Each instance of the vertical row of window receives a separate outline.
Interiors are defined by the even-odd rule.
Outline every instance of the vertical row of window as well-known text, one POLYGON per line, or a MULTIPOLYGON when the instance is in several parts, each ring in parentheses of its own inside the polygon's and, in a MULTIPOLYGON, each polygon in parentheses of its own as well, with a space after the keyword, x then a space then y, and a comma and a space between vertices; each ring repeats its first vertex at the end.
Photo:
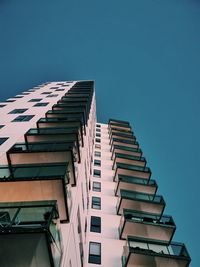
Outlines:
MULTIPOLYGON (((89 257, 88 262, 90 263, 97 264, 101 264, 101 243, 95 242, 90 242, 89 245, 89 257)), ((93 232, 97 233, 101 233, 101 217, 93 216, 91 216, 90 231, 93 232)), ((91 206, 93 210, 94 209, 101 210, 101 199, 100 197, 92 196, 92 202, 91 206)), ((101 125, 97 124, 96 127, 96 133, 95 142, 97 143, 101 143, 101 139, 98 137, 101 137, 101 133, 100 135, 101 129, 101 125)), ((101 183, 99 182, 93 181, 92 190, 96 192, 101 192, 101 183)), ((99 178, 101 178, 101 170, 95 169, 93 171, 93 176, 99 178)), ((97 159, 94 159, 94 166, 101 167, 101 160, 97 159)), ((95 151, 94 154, 95 157, 101 157, 101 151, 95 151)), ((97 149, 101 149, 101 145, 99 144, 95 144, 95 148, 97 149)))

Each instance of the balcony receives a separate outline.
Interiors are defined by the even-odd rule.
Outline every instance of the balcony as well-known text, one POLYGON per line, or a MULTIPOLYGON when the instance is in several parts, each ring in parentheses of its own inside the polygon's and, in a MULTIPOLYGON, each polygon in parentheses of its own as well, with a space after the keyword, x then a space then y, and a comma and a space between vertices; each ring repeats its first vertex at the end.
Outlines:
POLYGON ((49 127, 51 128, 32 128, 28 131, 25 134, 25 139, 26 143, 32 142, 53 141, 76 141, 78 145, 78 148, 80 151, 79 147, 82 145, 83 147, 83 137, 81 133, 81 131, 79 127, 68 127, 64 128, 58 127, 60 128, 55 128, 49 127))
POLYGON ((109 120, 108 124, 112 124, 121 125, 130 126, 129 122, 120 120, 113 119, 109 119, 109 120))
POLYGON ((77 118, 78 117, 69 116, 71 117, 63 118, 42 118, 37 121, 37 128, 69 128, 73 127, 72 128, 76 127, 80 128, 81 134, 82 137, 85 132, 86 132, 85 126, 82 118, 81 117, 77 118))
POLYGON ((113 164, 112 169, 115 169, 118 163, 119 164, 128 164, 138 166, 145 167, 146 165, 146 161, 144 157, 141 157, 130 155, 119 153, 115 153, 114 156, 113 160, 113 164))
POLYGON ((46 112, 46 118, 66 118, 70 117, 79 118, 81 117, 81 121, 83 121, 83 124, 86 125, 87 125, 86 116, 84 111, 78 111, 74 110, 70 112, 62 110, 48 110, 50 111, 46 112))
POLYGON ((115 166, 115 171, 113 181, 116 181, 118 175, 133 176, 135 177, 147 179, 147 180, 150 179, 151 175, 151 171, 149 167, 145 167, 134 165, 127 164, 121 163, 116 163, 115 166))
POLYGON ((170 243, 176 228, 176 227, 173 220, 171 216, 163 216, 161 217, 156 214, 141 212, 130 210, 124 209, 123 212, 120 223, 119 230, 120 239, 125 239, 128 237, 126 236, 131 236, 141 238, 158 240, 168 244, 170 243))
POLYGON ((75 169, 75 162, 80 162, 80 156, 77 151, 79 151, 77 147, 78 145, 76 141, 71 142, 46 142, 24 143, 18 143, 11 147, 7 152, 8 163, 11 170, 13 165, 17 165, 44 164, 51 164, 56 163, 63 164, 67 164, 68 166, 69 175, 71 184, 74 185, 76 184, 76 177, 77 175, 75 169))
POLYGON ((62 223, 69 221, 69 209, 71 205, 71 200, 69 196, 68 197, 69 186, 67 187, 68 182, 69 184, 69 177, 68 168, 67 164, 52 164, 41 164, 19 165, 12 165, 10 170, 6 166, 0 168, 0 202, 13 202, 34 201, 49 200, 56 199, 60 216, 60 219, 62 223))
POLYGON ((114 148, 114 146, 122 146, 130 148, 138 149, 139 147, 139 146, 138 142, 137 142, 133 140, 129 140, 123 139, 113 138, 111 141, 111 146, 110 151, 112 152, 114 148))
POLYGON ((165 202, 162 196, 143 193, 127 190, 122 190, 121 188, 117 206, 117 213, 118 215, 122 215, 123 211, 123 209, 128 209, 138 211, 146 212, 156 214, 161 216, 165 207, 165 202))
POLYGON ((139 157, 143 156, 142 155, 142 150, 139 148, 132 148, 127 146, 117 145, 113 145, 113 147, 111 159, 115 158, 114 157, 114 154, 117 153, 122 154, 131 155, 139 157))
POLYGON ((58 217, 58 214, 55 201, 43 201, 41 202, 31 202, 9 203, 0 203, 0 242, 1 246, 0 257, 0 263, 2 267, 24 266, 47 267, 59 267, 61 262, 62 250, 60 239, 60 235, 57 226, 56 221, 58 217))
POLYGON ((122 130, 123 131, 128 131, 128 132, 132 131, 131 126, 128 124, 113 123, 110 123, 108 126, 110 131, 112 131, 112 129, 116 129, 120 131, 122 130))
POLYGON ((115 133, 110 132, 112 133, 109 135, 110 142, 108 143, 111 144, 113 138, 114 139, 126 140, 131 141, 136 141, 136 139, 134 135, 132 135, 134 134, 130 135, 123 133, 118 132, 120 133, 114 132, 115 133))
POLYGON ((118 196, 119 196, 120 192, 121 189, 134 191, 144 193, 151 194, 155 194, 157 190, 157 185, 155 180, 149 180, 132 176, 129 176, 119 175, 116 177, 117 181, 117 182, 115 190, 115 195, 118 196))
POLYGON ((122 255, 122 267, 134 267, 143 266, 154 267, 158 266, 167 267, 185 267, 189 266, 190 261, 190 257, 184 244, 174 242, 169 245, 166 245, 161 242, 151 241, 153 242, 147 241, 149 242, 142 241, 134 238, 128 237, 128 239, 122 255))
POLYGON ((82 104, 71 102, 73 103, 67 103, 59 102, 58 104, 54 104, 52 108, 52 110, 69 110, 67 111, 73 110, 84 109, 87 119, 88 121, 89 113, 90 109, 88 104, 82 104))

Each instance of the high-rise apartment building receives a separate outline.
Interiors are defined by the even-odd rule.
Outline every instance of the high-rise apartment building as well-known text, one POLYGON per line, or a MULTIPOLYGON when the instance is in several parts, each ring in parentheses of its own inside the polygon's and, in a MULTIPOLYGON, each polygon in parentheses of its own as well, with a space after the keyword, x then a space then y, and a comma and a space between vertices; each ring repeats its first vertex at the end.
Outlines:
POLYGON ((0 258, 0 267, 93 267, 97 266, 110 267, 139 267, 143 266, 154 267, 184 267, 189 266, 190 258, 184 244, 172 242, 176 226, 171 216, 164 215, 165 202, 162 196, 156 194, 157 184, 155 180, 151 179, 151 170, 146 165, 146 160, 141 150, 129 123, 124 121, 110 119, 108 124, 96 123, 96 110, 94 82, 90 81, 44 83, 0 104, 0 258))

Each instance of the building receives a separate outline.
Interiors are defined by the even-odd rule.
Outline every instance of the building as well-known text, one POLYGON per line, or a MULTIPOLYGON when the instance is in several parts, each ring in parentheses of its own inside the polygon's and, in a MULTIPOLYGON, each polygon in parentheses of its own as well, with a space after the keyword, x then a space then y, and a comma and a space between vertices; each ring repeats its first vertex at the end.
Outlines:
POLYGON ((165 202, 162 196, 156 195, 157 185, 155 180, 151 179, 151 170, 146 165, 145 159, 129 123, 124 121, 110 119, 108 124, 96 123, 96 110, 94 81, 64 82, 46 83, 22 93, 0 104, 0 255, 0 267, 59 267, 88 267, 92 266, 115 267, 137 267, 141 266, 184 267, 189 266, 190 258, 184 244, 171 242, 176 228, 172 217, 164 215, 165 202))

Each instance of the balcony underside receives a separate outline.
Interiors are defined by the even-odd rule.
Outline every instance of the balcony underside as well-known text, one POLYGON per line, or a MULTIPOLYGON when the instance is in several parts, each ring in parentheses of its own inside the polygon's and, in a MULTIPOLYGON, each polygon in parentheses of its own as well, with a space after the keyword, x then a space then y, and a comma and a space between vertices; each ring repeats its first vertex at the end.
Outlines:
POLYGON ((125 220, 124 223, 121 233, 121 238, 126 240, 127 236, 132 236, 141 238, 158 240, 166 242, 170 242, 175 230, 175 227, 172 227, 164 225, 163 226, 155 224, 150 224, 143 222, 138 222, 129 220, 125 220))
POLYGON ((134 151, 117 148, 114 148, 112 154, 112 160, 114 157, 114 153, 116 153, 128 155, 140 157, 142 156, 142 151, 134 151))
POLYGON ((150 194, 155 194, 157 190, 157 187, 155 186, 150 186, 143 184, 135 183, 131 183, 131 180, 129 184, 129 182, 118 181, 118 183, 115 193, 116 196, 120 196, 119 195, 121 189, 134 191, 139 192, 150 194))
POLYGON ((3 267, 49 267, 56 266, 50 261, 52 261, 47 243, 47 237, 45 233, 22 233, 20 234, 8 234, 0 235, 0 242, 1 246, 0 253, 0 266, 3 267))
POLYGON ((153 267, 187 267, 188 265, 188 260, 176 258, 170 258, 160 255, 161 256, 148 255, 136 253, 130 253, 127 263, 124 267, 140 267, 144 266, 153 267))
POLYGON ((68 162, 68 168, 70 179, 71 186, 76 184, 76 177, 74 164, 72 152, 70 151, 61 151, 37 152, 26 152, 28 153, 21 151, 23 152, 17 153, 9 153, 10 168, 12 169, 12 165, 19 165, 23 164, 28 166, 32 164, 43 164, 58 163, 67 164, 68 162))
POLYGON ((39 180, 35 181, 31 180, 23 181, 19 181, 11 182, 13 181, 4 182, 0 181, 0 202, 9 202, 13 203, 17 202, 38 201, 57 200, 59 215, 61 221, 65 222, 69 220, 67 200, 67 196, 64 181, 63 179, 59 179, 53 180, 39 180))
POLYGON ((119 215, 122 215, 123 211, 123 209, 127 209, 146 212, 152 213, 156 214, 161 215, 164 209, 165 205, 162 203, 156 203, 139 200, 135 200, 131 199, 121 198, 119 204, 117 211, 118 216, 119 215))
POLYGON ((130 170, 123 168, 117 168, 115 172, 114 179, 115 182, 116 180, 116 178, 118 175, 133 176, 140 178, 147 179, 147 180, 150 179, 151 173, 149 172, 145 172, 137 170, 130 170))

